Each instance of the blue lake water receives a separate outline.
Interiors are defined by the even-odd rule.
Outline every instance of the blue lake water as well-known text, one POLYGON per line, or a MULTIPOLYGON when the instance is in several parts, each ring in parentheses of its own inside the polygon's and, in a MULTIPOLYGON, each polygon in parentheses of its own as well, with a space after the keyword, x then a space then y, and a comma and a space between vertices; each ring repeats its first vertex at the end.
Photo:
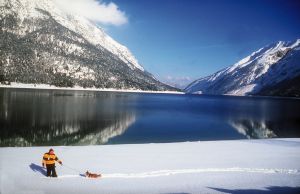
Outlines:
POLYGON ((174 142, 212 140, 225 140, 255 138, 273 138, 300 137, 300 99, 294 99, 255 97, 243 97, 196 95, 148 94, 109 92, 77 91, 49 90, 17 89, 2 89, 0 91, 0 146, 35 146, 58 145, 87 145, 110 144, 139 143, 174 142))

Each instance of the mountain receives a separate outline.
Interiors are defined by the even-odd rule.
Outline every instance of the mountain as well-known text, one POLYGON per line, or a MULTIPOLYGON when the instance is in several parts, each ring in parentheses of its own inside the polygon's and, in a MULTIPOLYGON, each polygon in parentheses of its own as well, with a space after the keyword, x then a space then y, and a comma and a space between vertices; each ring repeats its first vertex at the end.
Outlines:
POLYGON ((211 75, 197 80, 193 82, 185 88, 185 91, 189 93, 214 94, 219 95, 225 94, 232 95, 262 95, 285 96, 300 96, 300 39, 293 42, 286 42, 280 41, 260 49, 233 65, 211 75))
POLYGON ((83 17, 77 15, 66 13, 59 9, 52 0, 0 0, 0 81, 3 85, 12 82, 24 83, 45 84, 68 87, 79 86, 86 87, 126 89, 157 90, 175 90, 175 89, 160 82, 156 79, 142 67, 128 49, 114 40, 101 29, 91 22, 83 17))

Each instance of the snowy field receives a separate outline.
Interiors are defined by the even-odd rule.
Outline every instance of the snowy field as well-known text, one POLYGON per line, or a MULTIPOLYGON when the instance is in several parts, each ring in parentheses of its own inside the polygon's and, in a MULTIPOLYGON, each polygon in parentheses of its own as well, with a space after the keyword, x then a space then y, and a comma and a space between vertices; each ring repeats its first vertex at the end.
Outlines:
POLYGON ((32 193, 82 193, 86 194, 95 193, 134 193, 138 194, 145 193, 237 193, 300 193, 300 138, 296 139, 248 140, 193 142, 156 144, 139 144, 119 145, 85 146, 80 147, 70 146, 53 147, 57 155, 63 161, 63 166, 57 166, 58 178, 48 178, 44 177, 45 170, 41 166, 42 155, 50 149, 47 147, 0 148, 1 165, 0 194, 14 193, 32 193), (86 170, 104 174, 102 179, 91 179, 81 176, 86 170))
POLYGON ((184 94, 184 92, 170 91, 157 91, 143 90, 139 90, 134 88, 130 89, 124 89, 104 88, 84 88, 79 86, 69 87, 57 87, 52 85, 44 84, 28 84, 13 82, 11 82, 10 85, 0 84, 0 88, 14 88, 33 89, 43 89, 62 90, 70 90, 89 91, 100 91, 119 92, 123 92, 142 93, 152 93, 171 94, 184 94))

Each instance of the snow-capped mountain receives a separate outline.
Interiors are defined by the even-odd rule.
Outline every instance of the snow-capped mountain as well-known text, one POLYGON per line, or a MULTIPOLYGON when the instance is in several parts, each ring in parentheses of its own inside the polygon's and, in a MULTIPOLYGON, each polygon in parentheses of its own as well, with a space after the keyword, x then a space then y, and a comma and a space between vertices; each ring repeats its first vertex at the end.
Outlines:
POLYGON ((127 89, 158 90, 174 90, 173 88, 161 83, 157 80, 140 65, 136 59, 128 49, 114 40, 101 29, 91 22, 83 17, 74 14, 66 13, 56 6, 53 0, 0 0, 0 38, 1 46, 0 59, 0 81, 3 83, 15 82, 26 83, 41 83, 59 86, 71 86, 76 85, 86 87, 127 89))
POLYGON ((300 96, 300 39, 293 42, 286 42, 280 41, 260 49, 233 65, 211 75, 197 80, 186 87, 185 91, 189 93, 208 94, 248 95, 267 95, 300 96))

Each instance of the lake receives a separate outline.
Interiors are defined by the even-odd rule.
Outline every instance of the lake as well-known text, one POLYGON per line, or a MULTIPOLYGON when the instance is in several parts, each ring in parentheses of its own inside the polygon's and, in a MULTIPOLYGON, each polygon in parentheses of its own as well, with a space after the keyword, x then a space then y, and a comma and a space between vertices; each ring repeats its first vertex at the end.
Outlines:
POLYGON ((83 91, 23 89, 11 89, 0 88, 0 146, 37 146, 60 145, 85 145, 143 143, 173 142, 190 141, 219 140, 273 138, 300 137, 300 99, 257 97, 244 97, 197 95, 128 93, 118 92, 83 91))

